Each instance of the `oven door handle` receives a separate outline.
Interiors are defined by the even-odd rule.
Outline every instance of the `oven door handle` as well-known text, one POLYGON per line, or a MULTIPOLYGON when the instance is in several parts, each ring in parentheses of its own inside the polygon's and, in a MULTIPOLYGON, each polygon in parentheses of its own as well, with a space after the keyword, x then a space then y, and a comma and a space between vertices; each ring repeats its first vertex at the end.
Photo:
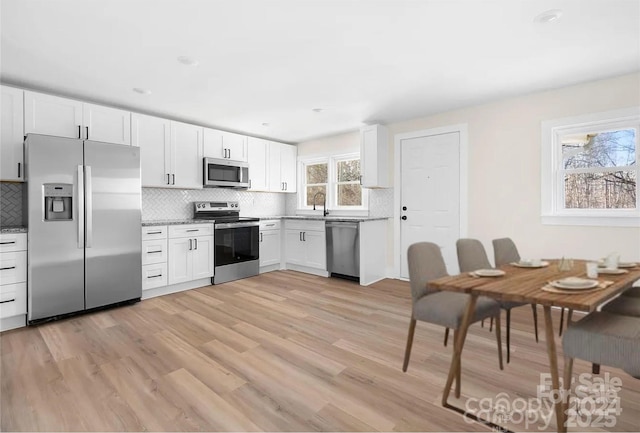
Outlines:
POLYGON ((253 227, 259 227, 259 222, 257 221, 255 222, 245 222, 225 223, 221 223, 215 224, 215 229, 228 229, 232 228, 253 227))

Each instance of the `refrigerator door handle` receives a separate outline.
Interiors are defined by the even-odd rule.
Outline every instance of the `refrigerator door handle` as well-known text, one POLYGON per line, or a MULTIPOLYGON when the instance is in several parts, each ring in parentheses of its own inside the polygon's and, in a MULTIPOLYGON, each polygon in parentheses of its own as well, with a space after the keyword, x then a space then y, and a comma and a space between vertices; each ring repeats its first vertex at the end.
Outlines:
POLYGON ((76 208, 78 217, 78 225, 77 223, 78 231, 78 248, 83 250, 84 246, 84 231, 85 227, 84 208, 84 198, 85 194, 84 187, 84 169, 82 165, 78 165, 77 168, 78 183, 77 200, 77 204, 76 208))
POLYGON ((86 179, 85 177, 86 200, 86 248, 91 248, 93 240, 92 207, 92 175, 91 166, 86 166, 85 171, 86 179))

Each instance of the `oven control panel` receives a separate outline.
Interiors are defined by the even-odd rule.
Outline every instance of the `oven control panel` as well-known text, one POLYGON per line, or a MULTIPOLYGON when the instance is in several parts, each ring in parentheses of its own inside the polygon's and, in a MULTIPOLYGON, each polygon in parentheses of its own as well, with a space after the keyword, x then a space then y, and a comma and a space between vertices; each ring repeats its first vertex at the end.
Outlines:
POLYGON ((234 201, 227 202, 195 202, 194 204, 196 213, 206 211, 210 212, 211 211, 225 211, 232 210, 239 211, 239 203, 234 201))

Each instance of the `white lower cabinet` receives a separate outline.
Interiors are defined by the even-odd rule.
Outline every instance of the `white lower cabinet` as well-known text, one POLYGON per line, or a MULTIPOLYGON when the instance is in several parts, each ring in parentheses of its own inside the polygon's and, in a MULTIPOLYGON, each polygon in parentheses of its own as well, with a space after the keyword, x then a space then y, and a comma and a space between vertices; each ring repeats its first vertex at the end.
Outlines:
POLYGON ((261 272, 265 272, 273 270, 279 269, 281 260, 281 222, 277 220, 266 220, 260 221, 259 244, 260 266, 261 272))
POLYGON ((177 284, 204 278, 212 277, 214 273, 214 247, 213 224, 200 224, 196 225, 178 225, 169 227, 168 252, 168 262, 169 284, 177 284))
POLYGON ((168 274, 167 265, 166 261, 161 263, 143 265, 142 270, 142 289, 143 291, 157 288, 165 286, 168 284, 168 274))
POLYGON ((19 233, 17 234, 0 234, 0 331, 11 329, 26 325, 27 301, 27 289, 26 285, 27 275, 27 233, 19 233))
POLYGON ((325 225, 324 221, 285 220, 285 260, 288 268, 301 270, 316 270, 319 275, 326 275, 326 238, 325 225), (297 269, 296 266, 302 267, 301 269, 297 269))
POLYGON ((142 291, 163 287, 168 284, 167 260, 168 255, 167 246, 167 226, 146 226, 142 228, 142 291))

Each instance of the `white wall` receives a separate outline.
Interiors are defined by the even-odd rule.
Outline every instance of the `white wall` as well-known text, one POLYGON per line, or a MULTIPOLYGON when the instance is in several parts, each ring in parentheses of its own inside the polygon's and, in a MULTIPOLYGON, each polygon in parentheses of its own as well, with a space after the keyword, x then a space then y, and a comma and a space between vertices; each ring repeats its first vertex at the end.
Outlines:
MULTIPOLYGON (((619 252, 624 260, 640 260, 640 228, 565 226, 542 225, 540 220, 541 180, 541 121, 640 105, 640 74, 636 73, 615 78, 517 97, 422 118, 390 124, 390 147, 389 158, 393 162, 395 134, 462 123, 468 124, 469 142, 469 197, 468 234, 483 241, 492 257, 491 239, 506 236, 512 237, 525 257, 550 257, 597 258, 613 251, 619 252)), ((299 154, 323 146, 352 145, 358 141, 356 132, 299 144, 299 154)), ((389 227, 389 246, 392 251, 392 223, 389 227)), ((389 256, 389 265, 393 264, 393 255, 389 256)), ((390 165, 393 176, 394 162, 390 165)))

